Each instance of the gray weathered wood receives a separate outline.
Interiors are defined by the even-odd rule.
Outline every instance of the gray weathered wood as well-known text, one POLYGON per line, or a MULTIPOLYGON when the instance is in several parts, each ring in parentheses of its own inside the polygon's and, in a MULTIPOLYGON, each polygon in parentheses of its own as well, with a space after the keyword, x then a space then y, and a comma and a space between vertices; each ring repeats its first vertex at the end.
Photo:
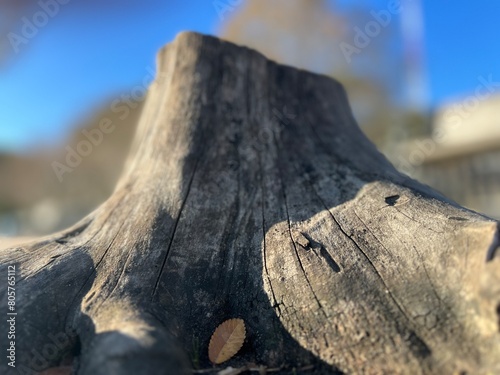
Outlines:
MULTIPOLYGON (((248 336, 242 351, 226 364, 235 367, 252 363, 281 369, 286 375, 305 365, 304 373, 397 374, 479 374, 500 373, 500 343, 498 310, 500 301, 500 259, 497 255, 498 223, 463 208, 396 171, 359 130, 354 122, 343 87, 333 79, 276 64, 254 51, 195 33, 182 33, 159 53, 158 80, 151 86, 127 169, 112 195, 101 207, 70 229, 35 242, 1 251, 2 305, 6 306, 6 277, 8 264, 17 266, 17 365, 39 370, 56 365, 72 351, 77 375, 190 373, 191 365, 208 369, 207 344, 215 327, 225 319, 239 317, 246 321, 248 336)), ((0 364, 1 373, 18 373, 7 367, 5 357, 0 364)), ((8 329, 4 318, 0 330, 3 337, 8 329)))

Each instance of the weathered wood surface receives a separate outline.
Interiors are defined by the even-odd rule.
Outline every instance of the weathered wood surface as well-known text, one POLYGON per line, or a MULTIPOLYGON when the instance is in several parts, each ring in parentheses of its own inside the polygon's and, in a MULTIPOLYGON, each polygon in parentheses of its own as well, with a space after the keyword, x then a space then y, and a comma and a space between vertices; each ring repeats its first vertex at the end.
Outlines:
MULTIPOLYGON (((499 332, 500 268, 498 223, 446 200, 434 191, 398 173, 357 128, 342 86, 332 79, 276 64, 254 51, 194 33, 182 33, 159 53, 158 78, 151 87, 126 172, 109 200, 73 228, 30 244, 0 251, 2 277, 5 281, 8 264, 17 266, 17 365, 38 370, 53 366, 73 351, 75 373, 89 375, 191 373, 190 367, 210 368, 206 351, 212 331, 227 318, 243 318, 249 335, 242 351, 226 364, 235 367, 253 363, 281 369, 283 374, 311 364, 302 373, 397 374, 500 374, 500 337, 499 332)), ((2 306, 6 306, 6 281, 1 284, 2 306)), ((1 360, 0 373, 16 374, 1 360)), ((0 332, 7 333, 6 320, 2 319, 0 332)))

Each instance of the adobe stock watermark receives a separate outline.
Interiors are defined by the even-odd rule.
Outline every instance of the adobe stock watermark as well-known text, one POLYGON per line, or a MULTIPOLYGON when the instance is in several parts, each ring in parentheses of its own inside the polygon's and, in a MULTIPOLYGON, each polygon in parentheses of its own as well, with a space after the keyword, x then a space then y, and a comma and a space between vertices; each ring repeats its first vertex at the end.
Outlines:
POLYGON ((54 334, 49 333, 47 336, 47 341, 43 346, 31 349, 29 356, 26 360, 18 364, 15 368, 15 373, 25 375, 35 375, 40 374, 40 372, 49 367, 56 359, 60 358, 61 354, 67 352, 71 349, 73 342, 71 338, 75 335, 68 330, 67 332, 61 332, 54 334))
MULTIPOLYGON (((93 152, 94 148, 99 146, 105 138, 105 135, 111 134, 116 128, 116 119, 109 117, 102 117, 97 126, 89 130, 85 129, 80 132, 85 139, 80 140, 74 148, 69 145, 65 147, 66 153, 64 161, 53 161, 51 165, 54 172, 60 182, 62 182, 66 173, 70 173, 81 164, 83 160, 93 152)), ((143 79, 141 84, 132 88, 129 93, 122 95, 119 99, 115 99, 111 104, 110 109, 112 113, 117 115, 119 121, 124 121, 130 114, 132 109, 137 108, 145 99, 150 85, 157 83, 165 77, 163 72, 158 73, 157 81, 154 81, 155 73, 154 69, 147 67, 147 74, 143 79)))
POLYGON ((7 365, 15 369, 16 365, 16 346, 17 342, 16 335, 16 319, 17 315, 16 300, 16 280, 17 274, 16 265, 8 265, 7 276, 7 307, 6 318, 8 324, 7 341, 8 346, 7 349, 7 365))
POLYGON ((21 45, 27 44, 38 34, 39 30, 47 25, 52 18, 56 17, 59 13, 62 5, 68 4, 71 0, 40 0, 37 4, 39 8, 31 17, 21 17, 22 25, 20 34, 9 32, 7 36, 10 43, 15 53, 19 53, 21 45))
POLYGON ((212 3, 217 13, 219 18, 221 21, 225 20, 227 12, 228 13, 230 13, 234 11, 237 7, 243 3, 243 0, 214 0, 212 3))
POLYGON ((401 0, 390 0, 387 5, 386 9, 377 11, 373 10, 370 13, 372 19, 365 24, 363 28, 357 26, 353 29, 355 34, 352 43, 340 42, 339 46, 346 61, 350 64, 352 61, 352 57, 354 54, 358 55, 371 44, 372 40, 378 37, 382 31, 384 29, 390 24, 394 17, 400 13, 402 9, 401 0))
POLYGON ((436 152, 438 145, 444 144, 449 141, 451 134, 456 131, 459 131, 465 119, 469 118, 473 112, 479 108, 482 101, 486 100, 500 90, 500 81, 494 81, 492 74, 487 77, 481 76, 477 78, 479 82, 474 91, 474 94, 469 96, 447 109, 443 115, 444 125, 440 127, 433 133, 431 138, 419 140, 415 142, 415 147, 406 158, 400 156, 396 164, 397 169, 407 174, 412 174, 416 168, 422 165, 426 159, 436 152))

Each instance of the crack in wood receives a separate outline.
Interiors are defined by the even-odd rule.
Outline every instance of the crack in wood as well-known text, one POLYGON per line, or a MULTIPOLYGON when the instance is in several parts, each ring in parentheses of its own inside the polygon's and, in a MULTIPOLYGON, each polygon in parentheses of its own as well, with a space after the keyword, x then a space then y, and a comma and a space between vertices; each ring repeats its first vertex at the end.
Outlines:
POLYGON ((180 207, 179 212, 175 221, 174 225, 164 259, 163 259, 159 274, 156 281, 151 296, 152 300, 157 291, 159 286, 160 280, 163 274, 165 266, 167 262, 171 247, 173 243, 175 235, 183 210, 188 198, 197 168, 199 161, 201 158, 202 153, 200 153, 200 157, 196 161, 190 179, 188 183, 187 190, 180 207))
MULTIPOLYGON (((285 186, 281 169, 282 168, 278 168, 278 172, 280 179, 280 184, 283 196, 285 208, 287 219, 288 232, 291 243, 293 248, 299 265, 306 281, 313 296, 313 297, 318 305, 319 309, 325 317, 328 317, 316 293, 313 288, 309 278, 302 263, 297 247, 293 238, 292 233, 287 197, 285 186)), ((274 139, 275 146, 279 153, 281 153, 281 150, 275 137, 274 139)))

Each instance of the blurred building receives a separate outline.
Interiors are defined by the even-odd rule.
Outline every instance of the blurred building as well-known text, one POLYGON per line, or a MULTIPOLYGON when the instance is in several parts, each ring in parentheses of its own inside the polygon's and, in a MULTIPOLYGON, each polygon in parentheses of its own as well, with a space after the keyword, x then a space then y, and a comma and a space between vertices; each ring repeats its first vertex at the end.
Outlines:
POLYGON ((463 101, 445 106, 436 113, 431 137, 411 142, 405 153, 405 160, 400 159, 400 166, 402 170, 416 168, 410 171, 414 177, 440 191, 445 195, 467 207, 500 220, 500 95, 482 99, 475 97, 470 97, 463 101))

